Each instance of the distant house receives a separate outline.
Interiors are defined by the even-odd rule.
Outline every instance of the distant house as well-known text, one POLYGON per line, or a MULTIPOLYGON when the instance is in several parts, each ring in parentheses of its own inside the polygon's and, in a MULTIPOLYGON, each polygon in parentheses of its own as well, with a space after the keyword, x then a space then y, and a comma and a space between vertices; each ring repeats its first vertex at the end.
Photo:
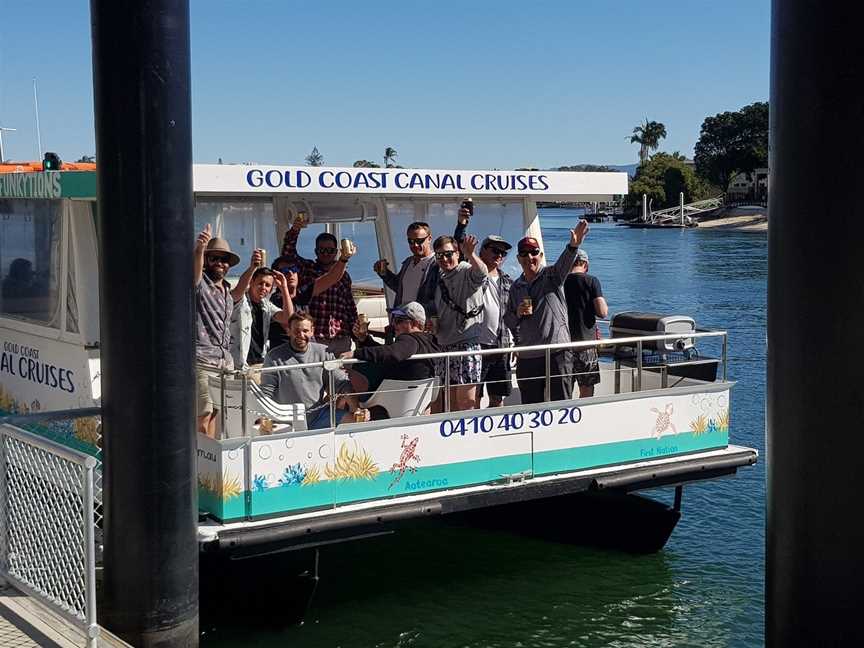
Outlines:
POLYGON ((768 194, 768 178, 769 172, 768 168, 757 168, 751 173, 741 173, 734 176, 727 191, 727 200, 734 201, 742 201, 751 200, 761 202, 767 200, 768 194))

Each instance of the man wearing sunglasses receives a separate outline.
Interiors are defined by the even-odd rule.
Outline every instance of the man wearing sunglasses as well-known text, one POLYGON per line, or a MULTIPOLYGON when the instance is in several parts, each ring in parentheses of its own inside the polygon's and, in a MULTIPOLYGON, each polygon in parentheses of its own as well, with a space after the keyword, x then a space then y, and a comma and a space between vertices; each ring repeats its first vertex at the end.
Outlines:
MULTIPOLYGON (((381 259, 374 264, 373 269, 382 279, 385 285, 395 292, 394 304, 403 304, 415 301, 421 304, 429 315, 434 314, 434 297, 440 275, 438 266, 435 262, 432 246, 432 233, 429 223, 418 221, 410 224, 407 229, 407 242, 411 255, 404 260, 398 273, 390 271, 387 260, 381 259)), ((467 224, 462 222, 462 212, 468 210, 459 210, 460 217, 453 238, 461 242, 467 224)))
MULTIPOLYGON (((458 242, 453 237, 441 236, 434 241, 433 247, 440 274, 435 297, 435 311, 438 316, 437 340, 443 351, 480 351, 479 341, 483 318, 483 288, 488 275, 487 266, 475 252, 478 242, 476 238, 470 235, 465 237, 461 246, 465 261, 460 261, 458 242)), ((475 407, 476 386, 481 379, 481 360, 479 355, 472 354, 450 358, 448 362, 451 388, 450 402, 452 410, 467 410, 475 407)), ((441 360, 439 375, 445 375, 445 361, 441 360)))
MULTIPOLYGON (((216 411, 209 390, 209 375, 213 374, 200 366, 204 365, 217 369, 233 369, 234 365, 231 353, 231 340, 230 321, 234 306, 243 296, 245 286, 231 287, 225 278, 229 268, 239 264, 240 257, 231 251, 230 246, 226 240, 212 236, 209 222, 197 236, 193 259, 196 312, 196 364, 197 412, 197 431, 215 438, 216 411)), ((260 261, 260 252, 253 253, 252 264, 260 261)), ((251 264, 243 276, 251 277, 254 268, 251 264)))
MULTIPOLYGON (((517 244, 518 260, 523 272, 512 285, 505 321, 511 330, 519 332, 517 346, 530 346, 570 342, 567 308, 563 286, 575 261, 579 248, 588 231, 588 221, 580 220, 576 227, 570 231, 570 241, 553 266, 545 266, 543 251, 534 237, 524 237, 517 244)), ((545 402, 545 351, 520 351, 517 363, 517 376, 523 404, 545 402)), ((571 354, 567 349, 550 353, 550 401, 572 399, 573 386, 571 354)))
MULTIPOLYGON (((479 342, 482 349, 503 348, 510 347, 512 343, 510 331, 503 319, 508 307, 510 290, 514 281, 501 268, 508 253, 513 246, 501 237, 496 235, 488 235, 481 244, 480 258, 487 267, 488 273, 483 292, 484 313, 479 342)), ((499 407, 505 398, 512 393, 510 362, 510 354, 481 355, 481 383, 477 391, 476 405, 479 409, 485 386, 489 393, 489 407, 499 407)))
MULTIPOLYGON (((351 348, 351 331, 357 319, 357 311, 352 292, 350 275, 346 271, 339 281, 319 294, 312 297, 308 305, 308 313, 315 321, 314 336, 318 343, 326 345, 329 352, 337 355, 351 348)), ((323 232, 316 237, 316 257, 314 261, 301 257, 297 251, 297 242, 300 230, 307 224, 305 219, 296 219, 285 235, 281 257, 299 268, 299 291, 302 293, 306 286, 314 283, 316 279, 327 273, 335 264, 347 264, 350 256, 340 255, 338 242, 333 234, 323 232)))

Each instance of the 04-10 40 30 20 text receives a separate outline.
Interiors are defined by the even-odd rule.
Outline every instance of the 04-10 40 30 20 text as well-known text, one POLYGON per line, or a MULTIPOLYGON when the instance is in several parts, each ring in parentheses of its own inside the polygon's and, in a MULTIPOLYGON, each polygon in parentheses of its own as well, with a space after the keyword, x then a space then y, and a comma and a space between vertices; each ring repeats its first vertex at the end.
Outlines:
POLYGON ((441 421, 439 431, 442 437, 449 437, 457 434, 463 436, 468 434, 489 433, 506 433, 526 429, 534 429, 553 425, 576 424, 581 421, 582 413, 580 408, 575 406, 563 408, 510 413, 496 416, 487 415, 441 421))

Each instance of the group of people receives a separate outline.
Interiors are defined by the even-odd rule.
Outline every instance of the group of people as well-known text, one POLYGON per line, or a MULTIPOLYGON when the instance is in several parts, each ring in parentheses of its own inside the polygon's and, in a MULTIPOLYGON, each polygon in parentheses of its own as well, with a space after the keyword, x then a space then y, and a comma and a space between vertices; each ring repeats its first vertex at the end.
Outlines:
MULTIPOLYGON (((320 233, 315 240, 315 260, 297 254, 297 240, 306 222, 298 217, 286 233, 281 254, 269 268, 264 266, 260 249, 253 252, 249 265, 232 288, 224 279, 228 269, 241 261, 223 238, 213 238, 208 225, 198 236, 195 252, 199 432, 215 435, 215 409, 207 387, 208 369, 243 369, 320 363, 337 357, 363 360, 329 378, 321 366, 261 374, 261 391, 280 402, 305 404, 308 428, 329 427, 331 419, 330 399, 335 399, 336 423, 347 412, 355 412, 384 379, 416 380, 449 374, 451 410, 466 410, 478 407, 486 389, 490 406, 500 406, 512 390, 510 353, 484 354, 483 350, 517 347, 516 375, 523 404, 546 401, 546 352, 522 347, 594 339, 597 317, 606 317, 608 311, 599 280, 588 273, 588 254, 580 247, 589 230, 585 220, 570 231, 570 240, 553 265, 547 266, 539 241, 528 235, 515 244, 521 275, 514 280, 501 267, 514 246, 496 234, 480 240, 466 232, 474 209, 470 200, 462 202, 453 234, 434 237, 426 222, 411 222, 406 231, 410 254, 394 273, 385 259, 376 262, 373 269, 396 295, 384 343, 371 336, 366 318, 359 318, 346 268, 356 249, 349 243, 343 247, 331 233, 320 233), (415 354, 442 352, 462 352, 440 360, 412 359, 415 354)), ((571 399, 575 374, 581 396, 590 396, 600 379, 596 350, 553 350, 548 400, 571 399)), ((442 410, 443 394, 432 410, 442 410)))

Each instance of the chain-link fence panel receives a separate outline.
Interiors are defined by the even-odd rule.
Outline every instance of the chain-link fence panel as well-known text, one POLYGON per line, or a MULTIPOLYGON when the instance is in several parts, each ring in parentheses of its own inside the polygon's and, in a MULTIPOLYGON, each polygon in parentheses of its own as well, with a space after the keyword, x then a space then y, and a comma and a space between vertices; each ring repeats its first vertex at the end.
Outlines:
POLYGON ((0 567, 5 577, 25 592, 37 598, 86 631, 93 641, 97 633, 95 602, 95 554, 94 477, 97 461, 94 457, 71 449, 9 425, 0 427, 0 567))

